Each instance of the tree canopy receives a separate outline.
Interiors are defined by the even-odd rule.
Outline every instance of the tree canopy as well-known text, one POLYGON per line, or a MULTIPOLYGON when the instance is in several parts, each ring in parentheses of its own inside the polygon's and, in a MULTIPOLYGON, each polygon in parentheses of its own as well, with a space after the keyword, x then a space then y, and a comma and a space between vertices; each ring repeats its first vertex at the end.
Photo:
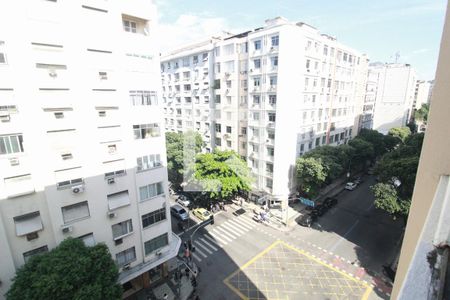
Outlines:
POLYGON ((376 165, 375 172, 378 176, 380 183, 376 184, 373 189, 375 196, 377 207, 385 210, 390 214, 397 216, 401 216, 406 218, 408 214, 414 187, 419 160, 424 136, 423 132, 421 133, 406 136, 404 144, 384 155, 376 165), (395 188, 394 182, 398 178, 400 185, 395 188), (390 186, 389 190, 385 185, 390 186), (393 192, 395 190, 395 196, 393 192))
POLYGON ((319 190, 321 186, 325 181, 327 177, 326 171, 321 158, 307 157, 302 157, 297 159, 296 165, 297 177, 299 183, 303 191, 309 196, 313 198, 317 195, 319 190))
POLYGON ((253 180, 250 170, 245 161, 240 158, 238 154, 233 151, 227 151, 215 150, 214 152, 197 155, 191 177, 192 181, 200 185, 202 189, 208 197, 208 201, 228 200, 242 192, 250 191, 253 180))
POLYGON ((422 104, 421 108, 415 111, 414 115, 414 119, 418 121, 421 121, 426 123, 428 118, 429 108, 429 104, 422 104))
POLYGON ((184 164, 188 162, 194 163, 196 154, 201 152, 204 143, 199 133, 191 131, 184 132, 186 133, 166 132, 166 141, 167 159, 169 180, 177 189, 183 181, 183 178, 186 170, 190 168, 184 164))
POLYGON ((403 142, 405 142, 406 138, 411 135, 411 131, 409 127, 394 127, 396 128, 391 128, 388 133, 389 136, 391 136, 395 137, 399 139, 403 142))
POLYGON ((121 299, 122 293, 122 287, 117 283, 118 275, 118 269, 111 257, 106 244, 98 244, 92 247, 86 247, 81 240, 69 238, 60 243, 61 244, 49 252, 32 257, 26 264, 19 268, 14 279, 11 287, 7 294, 7 300, 38 299, 75 299, 79 300, 98 299, 121 299))

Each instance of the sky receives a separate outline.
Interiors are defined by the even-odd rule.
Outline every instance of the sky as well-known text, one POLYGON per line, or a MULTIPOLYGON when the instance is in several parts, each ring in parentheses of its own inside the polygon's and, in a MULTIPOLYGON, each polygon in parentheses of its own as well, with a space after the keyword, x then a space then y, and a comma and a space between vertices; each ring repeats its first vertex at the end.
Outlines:
POLYGON ((371 61, 394 62, 397 52, 399 55, 398 62, 411 64, 415 69, 419 79, 430 80, 434 78, 446 8, 446 0, 379 0, 373 1, 359 0, 221 0, 154 0, 158 9, 161 38, 160 44, 162 52, 190 43, 204 40, 223 31, 238 33, 263 26, 266 19, 282 16, 291 21, 301 21, 316 27, 320 32, 334 36, 341 42, 368 55, 371 61))

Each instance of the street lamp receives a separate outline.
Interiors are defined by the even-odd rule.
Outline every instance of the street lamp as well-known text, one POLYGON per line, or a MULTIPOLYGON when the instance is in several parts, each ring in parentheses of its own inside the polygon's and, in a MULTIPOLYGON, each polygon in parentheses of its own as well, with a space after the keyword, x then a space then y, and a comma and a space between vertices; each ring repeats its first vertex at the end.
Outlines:
POLYGON ((401 185, 401 181, 396 177, 392 177, 392 184, 397 188, 401 185))

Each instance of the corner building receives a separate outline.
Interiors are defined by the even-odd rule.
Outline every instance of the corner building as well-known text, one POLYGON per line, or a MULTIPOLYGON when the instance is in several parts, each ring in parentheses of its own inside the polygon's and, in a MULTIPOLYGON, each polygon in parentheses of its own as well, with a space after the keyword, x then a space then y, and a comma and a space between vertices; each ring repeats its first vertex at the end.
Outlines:
POLYGON ((156 7, 149 1, 137 0, 123 1, 34 1, 24 7, 11 2, 0 13, 0 243, 1 247, 0 294, 4 295, 10 287, 15 271, 31 257, 50 250, 69 237, 80 238, 87 246, 105 242, 120 270, 119 282, 124 285, 126 297, 166 274, 170 259, 177 255, 181 241, 171 230, 168 200, 165 141, 161 113, 159 58, 156 36, 156 7), (13 22, 22 25, 10 27, 13 22))
POLYGON ((265 21, 265 26, 236 35, 227 35, 178 50, 163 56, 161 67, 162 71, 163 91, 168 95, 164 100, 166 112, 166 126, 168 130, 184 132, 187 128, 199 131, 207 143, 207 152, 216 147, 235 150, 247 161, 256 179, 251 198, 255 200, 267 195, 276 201, 286 199, 295 192, 295 159, 318 146, 345 144, 356 134, 354 127, 358 128, 360 113, 354 108, 362 108, 364 93, 363 87, 367 76, 367 56, 337 42, 335 38, 322 34, 316 29, 304 23, 293 23, 279 17, 265 21), (189 72, 182 67, 190 67, 197 74, 207 74, 206 79, 194 84, 202 94, 196 101, 206 106, 204 110, 199 109, 202 120, 195 124, 180 119, 176 110, 178 106, 182 115, 183 98, 175 96, 181 87, 172 86, 171 78, 179 78, 183 72, 189 72))

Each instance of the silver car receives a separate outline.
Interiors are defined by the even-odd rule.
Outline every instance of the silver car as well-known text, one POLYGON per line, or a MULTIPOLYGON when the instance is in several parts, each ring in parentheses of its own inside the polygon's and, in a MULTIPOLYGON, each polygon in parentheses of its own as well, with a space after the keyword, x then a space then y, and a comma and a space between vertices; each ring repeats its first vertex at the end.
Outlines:
POLYGON ((353 191, 357 186, 357 184, 352 182, 348 182, 345 187, 346 190, 353 191))
POLYGON ((176 204, 172 206, 170 210, 171 211, 171 215, 175 216, 174 217, 183 221, 188 220, 189 217, 188 214, 184 208, 177 204, 176 204))

